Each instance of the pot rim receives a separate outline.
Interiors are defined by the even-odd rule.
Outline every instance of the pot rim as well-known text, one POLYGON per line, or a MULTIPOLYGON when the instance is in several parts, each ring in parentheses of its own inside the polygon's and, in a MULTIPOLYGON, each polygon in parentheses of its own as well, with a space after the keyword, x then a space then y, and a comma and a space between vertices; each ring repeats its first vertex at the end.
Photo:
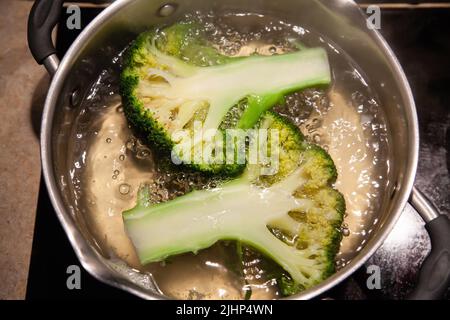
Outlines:
MULTIPOLYGON (((76 226, 70 211, 64 205, 57 182, 54 175, 51 149, 53 117, 55 112, 57 99, 61 90, 65 78, 71 70, 73 61, 77 58, 78 54, 92 34, 105 22, 133 0, 120 0, 114 2, 100 13, 81 33, 72 44, 62 60, 52 80, 46 99, 42 117, 41 136, 40 134, 43 175, 53 207, 82 266, 94 277, 98 280, 146 299, 169 299, 171 298, 147 290, 122 278, 114 277, 114 271, 112 267, 100 261, 101 256, 87 241, 76 226)), ((390 212, 391 218, 350 262, 331 276, 316 286, 300 293, 286 298, 293 300, 311 299, 337 285, 362 266, 382 244, 389 234, 400 216, 412 190, 418 161, 419 147, 419 135, 418 122, 415 104, 412 92, 404 72, 392 50, 385 40, 377 30, 372 30, 376 43, 385 54, 400 85, 405 103, 404 107, 407 121, 408 139, 409 146, 405 176, 398 200, 390 212)), ((356 6, 353 0, 340 0, 346 2, 345 5, 356 6)))

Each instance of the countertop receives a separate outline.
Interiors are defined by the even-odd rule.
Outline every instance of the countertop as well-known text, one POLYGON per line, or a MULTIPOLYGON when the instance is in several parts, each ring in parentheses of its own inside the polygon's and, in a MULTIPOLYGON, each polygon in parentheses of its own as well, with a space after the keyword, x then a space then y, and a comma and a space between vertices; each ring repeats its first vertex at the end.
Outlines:
POLYGON ((0 5, 0 11, 2 15, 0 22, 0 36, 2 40, 0 52, 0 144, 2 152, 0 158, 0 299, 21 299, 25 297, 29 263, 32 243, 37 199, 39 187, 40 173, 39 141, 36 133, 40 122, 40 114, 49 82, 49 78, 44 69, 36 64, 29 52, 26 41, 26 31, 27 19, 32 3, 28 1, 1 0, 0 5))

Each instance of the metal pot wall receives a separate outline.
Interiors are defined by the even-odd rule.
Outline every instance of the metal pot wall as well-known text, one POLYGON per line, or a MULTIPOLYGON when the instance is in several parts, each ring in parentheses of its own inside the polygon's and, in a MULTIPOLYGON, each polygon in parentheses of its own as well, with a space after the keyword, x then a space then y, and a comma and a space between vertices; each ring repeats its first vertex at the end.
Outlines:
POLYGON ((169 4, 161 0, 117 0, 90 23, 72 45, 60 63, 51 39, 51 31, 58 22, 64 0, 37 0, 31 12, 29 21, 28 38, 30 48, 37 62, 44 65, 53 77, 46 101, 42 120, 41 147, 43 171, 50 197, 59 219, 83 267, 95 277, 102 281, 148 299, 165 298, 154 288, 144 289, 118 270, 96 245, 82 216, 72 213, 76 205, 59 179, 67 161, 68 136, 77 111, 70 107, 74 94, 81 94, 88 89, 85 85, 121 50, 140 32, 152 25, 165 24, 175 21, 185 13, 197 10, 212 10, 216 12, 255 12, 274 16, 319 30, 346 51, 364 71, 374 85, 391 128, 391 183, 383 198, 378 200, 382 203, 378 217, 379 221, 372 235, 363 248, 346 266, 322 283, 290 298, 295 299, 309 299, 333 287, 358 269, 384 241, 399 217, 408 199, 423 217, 430 235, 433 249, 423 266, 417 287, 411 295, 411 299, 437 299, 447 290, 450 279, 450 220, 444 215, 439 215, 436 210, 419 191, 413 188, 418 156, 419 137, 416 111, 412 94, 406 78, 394 54, 378 32, 367 28, 365 16, 352 0, 226 0, 193 0, 173 1, 163 11, 159 9, 169 4))

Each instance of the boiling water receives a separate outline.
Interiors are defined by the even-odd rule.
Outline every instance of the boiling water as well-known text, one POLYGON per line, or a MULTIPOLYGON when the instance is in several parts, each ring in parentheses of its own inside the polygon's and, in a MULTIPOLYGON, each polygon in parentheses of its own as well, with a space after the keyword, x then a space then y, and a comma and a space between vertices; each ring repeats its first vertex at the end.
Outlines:
MULTIPOLYGON (((159 159, 153 152, 134 137, 126 121, 118 93, 118 77, 121 65, 121 53, 111 63, 111 67, 103 71, 93 83, 91 89, 84 99, 72 133, 75 147, 69 151, 71 159, 67 177, 80 211, 101 248, 114 260, 126 261, 126 268, 117 263, 118 268, 143 285, 154 278, 162 293, 176 298, 199 299, 219 298, 234 299, 248 298, 251 289, 251 299, 278 297, 278 293, 275 281, 268 276, 267 269, 275 267, 254 252, 244 251, 244 267, 237 256, 235 243, 222 242, 197 254, 184 254, 163 262, 144 266, 140 265, 132 245, 125 233, 121 213, 135 205, 138 188, 143 184, 149 184, 152 188, 152 201, 159 202, 181 195, 195 187, 212 187, 215 183, 195 173, 183 172, 167 173, 159 167, 159 159)), ((292 50, 299 46, 320 46, 327 49, 333 73, 333 85, 327 90, 310 89, 289 96, 285 105, 276 106, 276 111, 288 117, 299 126, 308 139, 324 147, 330 153, 336 164, 339 176, 336 186, 344 195, 347 203, 347 214, 343 231, 344 235, 337 261, 338 268, 346 264, 361 249, 377 221, 376 217, 386 186, 389 166, 388 157, 388 135, 385 121, 377 100, 376 93, 371 90, 369 79, 365 79, 363 73, 339 47, 316 32, 259 15, 229 15, 218 18, 208 15, 197 14, 195 18, 205 24, 207 33, 218 48, 228 55, 277 54, 292 50)))

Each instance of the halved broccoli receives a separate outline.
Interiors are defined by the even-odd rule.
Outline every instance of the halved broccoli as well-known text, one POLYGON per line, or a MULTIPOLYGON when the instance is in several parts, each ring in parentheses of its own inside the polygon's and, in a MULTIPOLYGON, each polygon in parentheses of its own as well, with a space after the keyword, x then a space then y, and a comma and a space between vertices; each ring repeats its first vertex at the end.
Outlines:
POLYGON ((320 147, 307 143, 298 128, 284 118, 268 110, 257 124, 259 128, 277 129, 279 133, 280 149, 279 153, 280 159, 278 174, 268 176, 260 176, 251 164, 242 176, 234 180, 226 182, 216 188, 205 190, 197 190, 164 203, 154 204, 149 203, 148 190, 144 187, 140 192, 139 199, 136 207, 123 213, 126 230, 136 249, 142 264, 163 260, 170 256, 188 252, 195 252, 209 247, 220 240, 235 240, 250 246, 278 263, 289 275, 279 279, 283 294, 291 294, 310 287, 328 277, 334 270, 334 259, 339 247, 341 236, 340 228, 345 210, 345 202, 343 197, 332 185, 336 178, 336 169, 330 156, 320 147))
MULTIPOLYGON (((151 30, 141 34, 129 49, 120 81, 125 113, 129 121, 148 142, 167 152, 174 151, 179 161, 198 170, 215 174, 235 174, 241 171, 246 165, 237 162, 235 155, 226 155, 226 148, 204 148, 205 144, 214 144, 204 137, 194 137, 194 127, 197 120, 201 124, 201 132, 219 129, 230 109, 240 103, 244 108, 235 124, 236 128, 247 129, 253 127, 264 112, 283 99, 284 95, 311 86, 326 85, 330 83, 330 72, 326 51, 320 48, 308 49, 281 55, 267 56, 254 55, 246 57, 229 57, 222 54, 210 43, 206 40, 201 27, 194 23, 180 23, 160 30, 151 30), (177 135, 180 131, 188 135, 188 150, 193 152, 186 152, 186 141, 177 135), (177 144, 184 147, 176 148, 177 144)), ((221 129, 214 137, 226 140, 226 136, 221 129)))

